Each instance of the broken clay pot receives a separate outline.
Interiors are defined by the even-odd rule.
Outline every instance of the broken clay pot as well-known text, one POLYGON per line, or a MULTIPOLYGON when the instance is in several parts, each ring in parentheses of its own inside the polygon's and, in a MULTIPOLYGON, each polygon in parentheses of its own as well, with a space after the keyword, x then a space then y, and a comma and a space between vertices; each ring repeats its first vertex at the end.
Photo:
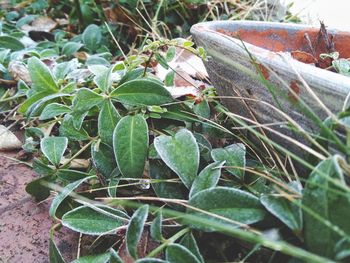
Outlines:
MULTIPOLYGON (((209 75, 219 95, 224 97, 221 102, 232 112, 251 120, 255 120, 264 125, 273 123, 277 125, 269 127, 303 143, 307 143, 303 136, 291 131, 286 124, 286 119, 281 112, 287 114, 303 128, 313 134, 319 133, 319 127, 313 123, 300 106, 304 103, 322 120, 328 117, 330 112, 335 114, 343 108, 347 96, 350 92, 350 78, 328 70, 323 69, 295 60, 291 55, 292 51, 310 52, 310 46, 306 38, 307 36, 313 44, 320 42, 314 51, 317 58, 325 48, 318 39, 319 29, 303 25, 279 23, 248 21, 224 21, 220 22, 209 22, 196 24, 192 27, 191 32, 197 44, 205 48, 208 54, 206 65, 209 75), (270 83, 273 87, 272 92, 266 87, 265 83, 270 83), (276 111, 273 107, 279 108, 282 112, 276 111)), ((350 32, 342 32, 335 29, 327 29, 329 35, 333 38, 335 50, 339 52, 341 58, 350 58, 350 32)), ((295 153, 305 156, 304 151, 294 143, 264 129, 269 134, 271 139, 295 153)))

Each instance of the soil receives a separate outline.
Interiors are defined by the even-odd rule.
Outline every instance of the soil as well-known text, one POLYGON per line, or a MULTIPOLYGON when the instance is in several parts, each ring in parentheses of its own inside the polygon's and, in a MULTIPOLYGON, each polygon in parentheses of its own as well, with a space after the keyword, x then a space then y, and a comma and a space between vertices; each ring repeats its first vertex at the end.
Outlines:
MULTIPOLYGON (((5 158, 4 156, 15 157, 17 152, 0 152, 0 250, 0 262, 8 263, 17 262, 33 262, 38 263, 49 262, 48 255, 49 231, 52 224, 52 219, 48 216, 49 201, 38 204, 25 192, 25 185, 38 176, 27 166, 5 158)), ((70 261, 76 258, 78 235, 75 233, 63 228, 56 232, 56 243, 66 261, 70 261)))

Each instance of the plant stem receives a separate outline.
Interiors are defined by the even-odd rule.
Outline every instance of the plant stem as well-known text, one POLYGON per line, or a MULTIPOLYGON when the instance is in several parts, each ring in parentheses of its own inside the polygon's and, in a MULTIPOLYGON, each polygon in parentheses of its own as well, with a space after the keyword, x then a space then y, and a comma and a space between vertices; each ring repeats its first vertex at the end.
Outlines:
POLYGON ((62 164, 59 168, 61 168, 67 165, 68 164, 74 159, 87 149, 94 141, 94 139, 92 140, 84 146, 74 155, 69 159, 62 164))
POLYGON ((190 228, 188 227, 181 230, 171 237, 163 242, 162 244, 150 252, 146 257, 154 257, 159 254, 162 250, 168 246, 168 245, 173 243, 182 236, 186 234, 186 233, 190 231, 190 228))
POLYGON ((3 98, 5 99, 0 99, 0 103, 13 100, 18 98, 26 96, 24 95, 26 94, 22 94, 20 95, 16 95, 11 97, 3 98))
POLYGON ((161 7, 163 6, 164 0, 161 0, 159 4, 154 17, 152 22, 154 23, 159 20, 158 19, 158 18, 161 7))
POLYGON ((80 5, 80 1, 78 0, 74 0, 74 2, 76 9, 77 13, 80 26, 81 27, 85 26, 84 25, 84 21, 80 5))

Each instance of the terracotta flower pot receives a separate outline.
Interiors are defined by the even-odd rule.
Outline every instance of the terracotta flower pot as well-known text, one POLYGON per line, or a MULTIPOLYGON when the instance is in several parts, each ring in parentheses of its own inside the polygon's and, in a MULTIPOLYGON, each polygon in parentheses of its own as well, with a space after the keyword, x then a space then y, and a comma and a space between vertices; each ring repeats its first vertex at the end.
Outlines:
MULTIPOLYGON (((316 115, 322 120, 329 116, 329 112, 336 113, 342 109, 345 100, 350 91, 350 78, 331 71, 319 68, 296 60, 290 55, 292 51, 302 51, 310 53, 310 46, 305 37, 306 33, 313 44, 317 43, 315 50, 315 57, 319 57, 325 48, 321 41, 317 40, 319 29, 306 26, 293 24, 246 21, 240 21, 234 22, 209 22, 197 24, 192 27, 191 32, 197 44, 205 48, 209 56, 206 65, 209 75, 220 96, 233 96, 234 98, 223 99, 223 103, 232 112, 253 120, 255 117, 261 124, 282 123, 287 119, 269 106, 271 105, 280 109, 294 120, 304 129, 314 134, 320 130, 300 108, 302 101, 313 110, 316 115), (263 77, 274 85, 273 96, 263 83, 263 77), (307 83, 310 89, 306 88, 302 79, 307 83), (252 62, 252 57, 256 58, 256 63, 252 62)), ((339 52, 341 58, 350 58, 350 32, 342 32, 332 29, 327 29, 328 33, 333 36, 335 50, 339 52)), ((301 153, 300 148, 293 143, 274 134, 271 138, 294 152, 301 153)), ((303 137, 292 132, 284 125, 269 126, 304 143, 303 137)))

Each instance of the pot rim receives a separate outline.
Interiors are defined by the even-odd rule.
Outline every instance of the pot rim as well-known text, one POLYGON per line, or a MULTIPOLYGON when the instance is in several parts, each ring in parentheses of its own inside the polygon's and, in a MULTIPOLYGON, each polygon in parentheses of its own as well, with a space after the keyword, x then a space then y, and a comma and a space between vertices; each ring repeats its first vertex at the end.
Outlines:
MULTIPOLYGON (((300 30, 319 30, 318 27, 300 24, 256 21, 211 21, 209 22, 203 22, 196 24, 191 27, 191 34, 197 39, 215 49, 221 48, 223 46, 229 49, 247 55, 247 51, 242 49, 242 43, 247 50, 261 61, 261 58, 269 58, 269 61, 262 61, 265 65, 272 66, 273 64, 281 66, 286 64, 286 57, 282 58, 279 54, 288 52, 276 52, 257 46, 223 33, 216 31, 219 29, 223 29, 228 32, 235 32, 232 28, 234 26, 241 26, 247 29, 257 29, 265 27, 272 29, 290 29, 295 31, 300 30), (210 45, 210 42, 220 43, 220 47, 210 45), (236 48, 240 46, 240 51, 236 48)), ((309 76, 304 77, 307 82, 309 78, 313 79, 318 78, 325 81, 332 88, 342 93, 347 94, 350 92, 350 78, 340 74, 298 61, 290 56, 290 60, 299 73, 302 72, 307 72, 309 76)), ((345 33, 350 35, 349 31, 340 30, 335 28, 327 28, 328 31, 333 34, 340 33, 345 33)))

